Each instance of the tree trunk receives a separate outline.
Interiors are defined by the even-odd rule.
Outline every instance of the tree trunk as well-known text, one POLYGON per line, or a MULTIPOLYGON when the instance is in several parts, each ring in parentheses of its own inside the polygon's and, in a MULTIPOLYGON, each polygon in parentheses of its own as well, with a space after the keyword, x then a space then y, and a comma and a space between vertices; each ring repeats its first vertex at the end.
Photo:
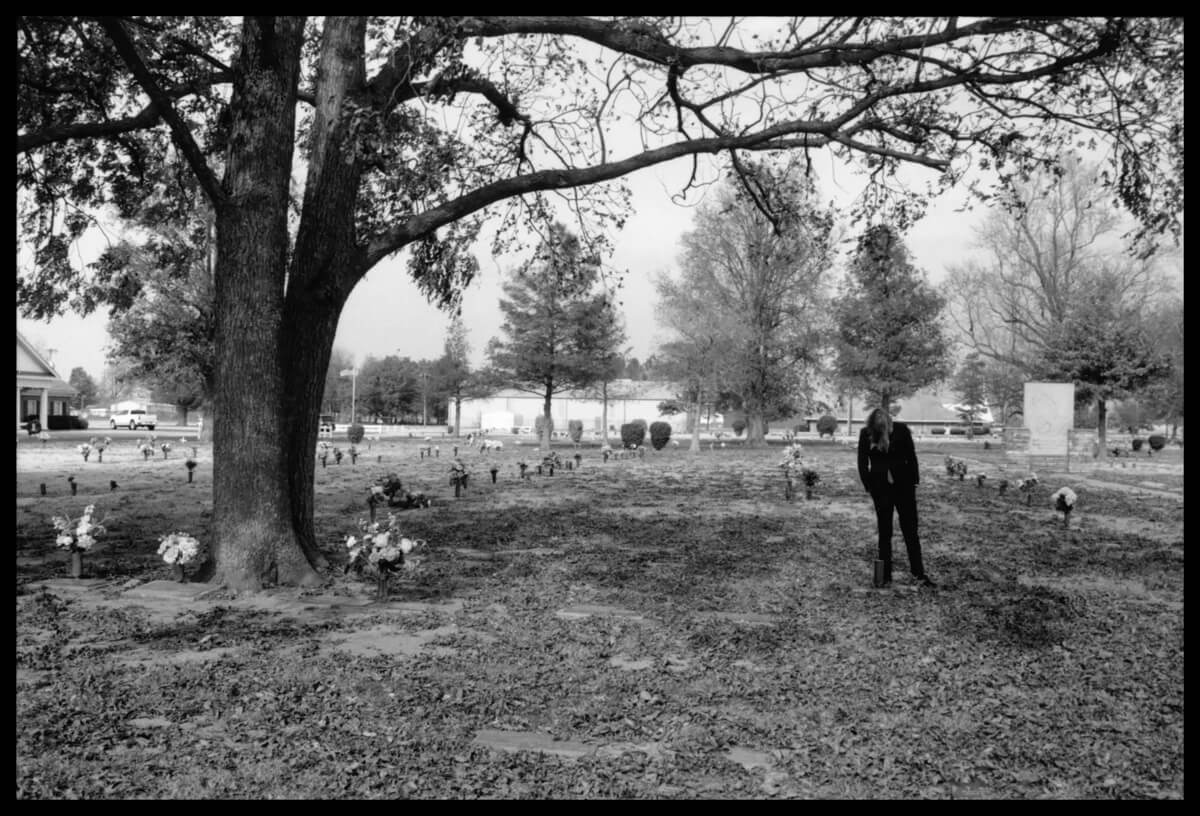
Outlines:
POLYGON ((213 423, 214 459, 212 560, 200 575, 238 590, 257 590, 272 582, 301 583, 316 577, 299 547, 293 531, 284 429, 284 389, 282 331, 284 281, 289 248, 287 218, 294 134, 294 116, 304 18, 247 18, 233 79, 229 148, 223 185, 229 198, 217 210, 216 314, 214 414, 226 421, 213 423))
POLYGON ((540 443, 542 453, 549 453, 551 446, 551 416, 552 390, 548 386, 544 397, 543 416, 544 420, 542 433, 540 443))
POLYGON ((461 434, 461 407, 462 397, 460 392, 456 392, 455 397, 455 411, 454 434, 454 438, 459 438, 461 434))
POLYGON ((186 405, 180 405, 176 406, 182 411, 182 417, 180 421, 180 425, 186 426, 188 418, 188 409, 186 405))
POLYGON ((1106 404, 1106 399, 1101 395, 1098 399, 1098 440, 1099 450, 1106 450, 1106 427, 1107 423, 1106 404))
POLYGON ((285 361, 285 423, 281 429, 287 445, 287 481, 292 502, 291 517, 296 540, 307 562, 313 567, 327 567, 327 560, 317 546, 314 528, 315 449, 319 427, 320 404, 339 317, 362 263, 355 241, 354 214, 361 173, 356 162, 344 159, 353 149, 347 143, 342 114, 350 94, 363 80, 364 18, 329 17, 323 30, 317 80, 321 93, 313 123, 304 204, 289 276, 281 354, 285 361))
POLYGON ((695 415, 695 420, 693 424, 692 437, 689 449, 692 452, 699 452, 701 448, 700 439, 700 415, 702 408, 702 404, 699 395, 694 405, 695 415))
POLYGON ((602 381, 602 445, 609 445, 608 436, 607 403, 607 381, 602 381))
POLYGON ((746 416, 746 446, 752 448, 760 448, 765 446, 765 421, 763 417, 763 410, 759 407, 756 407, 747 409, 746 416))

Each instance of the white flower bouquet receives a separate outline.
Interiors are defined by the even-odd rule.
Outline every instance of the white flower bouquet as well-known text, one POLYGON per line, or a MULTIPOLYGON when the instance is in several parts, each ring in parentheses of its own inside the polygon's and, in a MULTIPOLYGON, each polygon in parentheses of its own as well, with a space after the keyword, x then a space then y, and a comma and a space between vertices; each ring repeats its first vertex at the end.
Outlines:
POLYGON ((160 544, 157 552, 167 564, 180 566, 195 562, 201 553, 202 549, 198 539, 183 532, 173 532, 160 538, 160 544))
POLYGON ((56 545, 72 552, 86 552, 94 546, 97 537, 106 533, 106 528, 101 524, 93 520, 95 505, 88 505, 85 509, 83 514, 78 520, 73 521, 67 516, 52 516, 52 524, 57 532, 56 545))
POLYGON ((1055 508, 1064 514, 1064 523, 1069 526, 1069 518, 1077 499, 1075 492, 1070 488, 1064 486, 1054 493, 1053 497, 1055 508))

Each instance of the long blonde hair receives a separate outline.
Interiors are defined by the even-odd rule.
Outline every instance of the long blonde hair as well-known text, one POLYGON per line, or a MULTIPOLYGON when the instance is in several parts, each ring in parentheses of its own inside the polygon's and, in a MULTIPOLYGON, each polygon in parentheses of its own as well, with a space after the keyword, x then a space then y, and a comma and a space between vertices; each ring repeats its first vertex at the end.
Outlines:
POLYGON ((890 446, 890 436, 892 429, 892 419, 889 413, 882 408, 876 408, 869 415, 867 421, 872 447, 886 453, 890 446))

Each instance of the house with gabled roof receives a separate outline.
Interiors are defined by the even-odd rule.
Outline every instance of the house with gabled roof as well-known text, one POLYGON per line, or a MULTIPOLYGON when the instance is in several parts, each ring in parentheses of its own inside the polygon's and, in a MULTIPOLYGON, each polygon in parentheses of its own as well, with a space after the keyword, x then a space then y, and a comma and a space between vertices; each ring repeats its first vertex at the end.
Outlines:
POLYGON ((48 360, 40 353, 17 331, 17 419, 18 429, 31 418, 35 418, 43 429, 49 427, 49 416, 69 415, 71 401, 77 394, 76 390, 63 380, 48 360))

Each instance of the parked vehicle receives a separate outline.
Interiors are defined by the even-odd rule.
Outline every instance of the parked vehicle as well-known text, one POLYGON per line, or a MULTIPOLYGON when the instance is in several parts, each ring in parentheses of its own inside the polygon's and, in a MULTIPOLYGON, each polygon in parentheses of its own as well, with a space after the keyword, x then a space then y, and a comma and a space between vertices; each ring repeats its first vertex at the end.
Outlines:
POLYGON ((153 431, 157 424, 157 418, 155 414, 148 413, 145 409, 131 409, 113 414, 110 418, 110 427, 115 430, 120 427, 126 427, 131 430, 143 428, 153 431))

